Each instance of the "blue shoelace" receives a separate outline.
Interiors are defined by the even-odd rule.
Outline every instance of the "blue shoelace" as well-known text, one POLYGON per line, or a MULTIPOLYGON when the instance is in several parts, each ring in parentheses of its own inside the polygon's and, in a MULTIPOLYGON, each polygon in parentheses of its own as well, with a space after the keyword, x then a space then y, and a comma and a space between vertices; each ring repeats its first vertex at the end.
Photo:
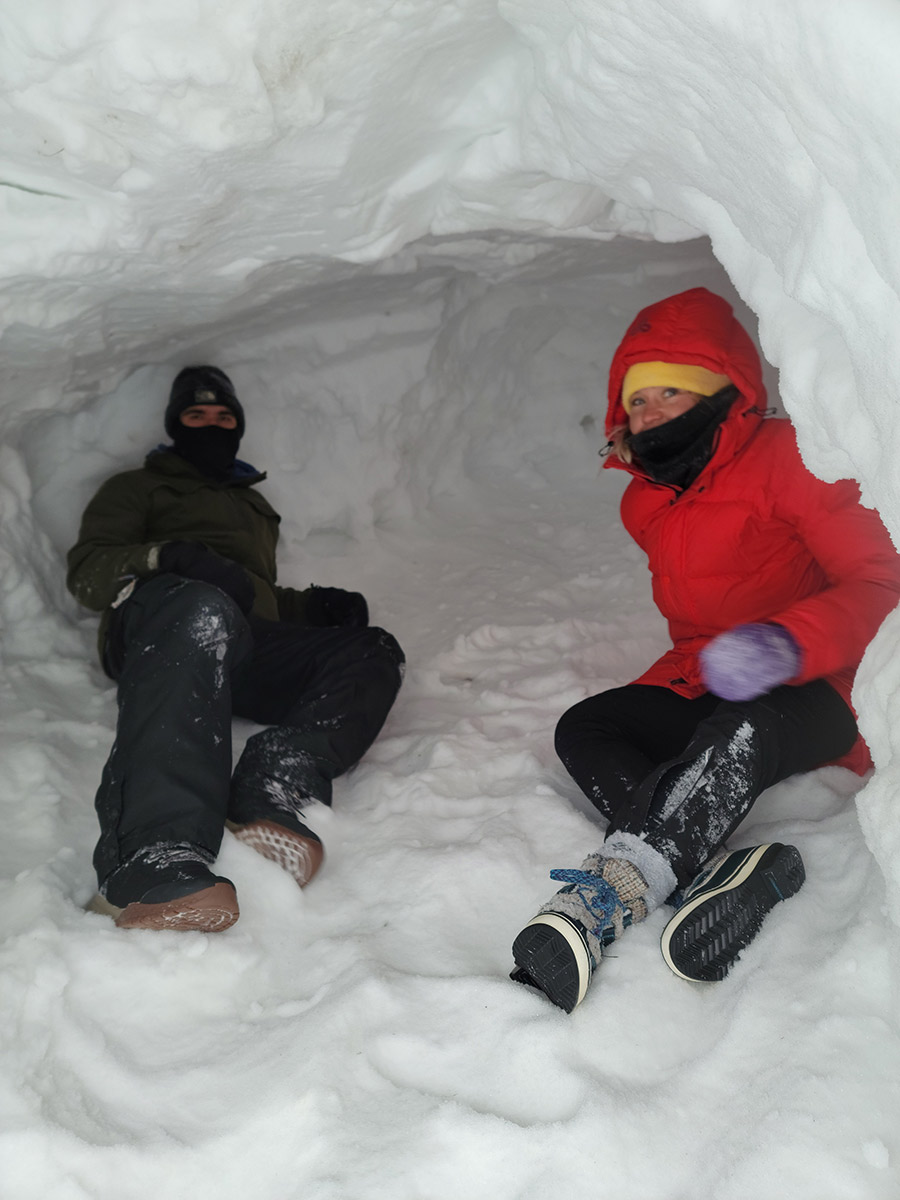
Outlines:
POLYGON ((615 933, 612 923, 612 919, 617 907, 623 911, 623 924, 627 926, 631 923, 631 912, 622 902, 615 888, 600 876, 580 869, 555 869, 550 872, 551 879, 571 885, 566 890, 575 890, 590 913, 598 922, 590 931, 603 945, 607 945, 614 939, 615 933))

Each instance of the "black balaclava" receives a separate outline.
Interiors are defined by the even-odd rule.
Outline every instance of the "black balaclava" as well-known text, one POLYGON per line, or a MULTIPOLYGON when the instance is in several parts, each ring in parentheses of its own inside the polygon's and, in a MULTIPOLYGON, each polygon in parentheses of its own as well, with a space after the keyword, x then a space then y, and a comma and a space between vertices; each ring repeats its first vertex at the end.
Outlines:
POLYGON ((684 413, 662 424, 628 437, 627 442, 635 458, 654 480, 684 489, 690 486, 710 460, 717 431, 739 393, 732 384, 710 397, 704 397, 695 406, 684 413))
POLYGON ((244 412, 230 379, 223 371, 213 366, 184 367, 173 382, 165 415, 165 430, 172 439, 175 451, 205 475, 218 480, 226 479, 231 472, 245 427, 244 412), (221 405, 233 412, 237 420, 237 428, 227 429, 217 426, 188 427, 181 423, 180 415, 188 408, 198 404, 221 405))

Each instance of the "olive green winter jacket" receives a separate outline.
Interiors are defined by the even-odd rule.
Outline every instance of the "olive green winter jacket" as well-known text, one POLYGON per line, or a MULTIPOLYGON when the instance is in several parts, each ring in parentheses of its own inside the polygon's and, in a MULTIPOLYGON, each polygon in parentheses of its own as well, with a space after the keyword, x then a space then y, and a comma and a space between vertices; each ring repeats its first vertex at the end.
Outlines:
MULTIPOLYGON (((67 586, 78 601, 94 611, 108 610, 129 582, 154 574, 161 545, 170 541, 195 541, 243 567, 255 588, 254 614, 264 618, 303 624, 304 592, 276 585, 276 550, 280 517, 254 486, 266 478, 251 468, 222 484, 202 475, 189 462, 168 449, 151 451, 142 468, 115 475, 104 483, 85 509, 77 542, 68 553, 67 586)), ((106 622, 101 625, 101 647, 106 622)))

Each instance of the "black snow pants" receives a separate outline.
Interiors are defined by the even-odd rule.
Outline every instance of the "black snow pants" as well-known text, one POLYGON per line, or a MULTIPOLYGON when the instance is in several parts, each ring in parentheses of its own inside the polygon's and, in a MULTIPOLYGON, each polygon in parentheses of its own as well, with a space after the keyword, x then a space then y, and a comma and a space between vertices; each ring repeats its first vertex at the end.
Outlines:
POLYGON ((245 617, 227 594, 208 584, 167 574, 148 580, 114 615, 118 661, 105 664, 117 680, 119 713, 116 737, 95 801, 102 832, 93 858, 100 882, 135 851, 162 842, 192 843, 216 857, 227 818, 237 823, 265 817, 309 835, 299 815, 311 801, 331 803, 331 781, 356 763, 375 739, 399 690, 404 656, 393 636, 378 628, 309 628, 245 617), (233 714, 270 727, 251 735, 232 774, 231 723, 233 714))
POLYGON ((796 773, 807 771, 848 753, 858 734, 852 710, 827 682, 820 679, 801 686, 783 686, 750 702, 726 702, 709 693, 689 700, 664 687, 632 684, 593 696, 566 711, 556 729, 556 750, 566 768, 588 798, 610 821, 607 837, 617 830, 641 836, 669 862, 681 886, 689 882, 747 814, 758 797, 767 788, 796 773))

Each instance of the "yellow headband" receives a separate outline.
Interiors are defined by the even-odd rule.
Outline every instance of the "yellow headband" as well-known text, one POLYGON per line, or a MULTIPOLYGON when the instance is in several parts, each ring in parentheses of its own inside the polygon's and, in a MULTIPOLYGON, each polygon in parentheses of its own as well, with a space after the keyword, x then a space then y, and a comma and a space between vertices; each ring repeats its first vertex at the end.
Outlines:
POLYGON ((713 395, 731 382, 727 376, 717 374, 697 365, 655 361, 638 363, 631 366, 624 377, 622 391, 623 403, 626 413, 630 412, 630 401, 635 392, 647 387, 672 387, 706 396, 713 395))

